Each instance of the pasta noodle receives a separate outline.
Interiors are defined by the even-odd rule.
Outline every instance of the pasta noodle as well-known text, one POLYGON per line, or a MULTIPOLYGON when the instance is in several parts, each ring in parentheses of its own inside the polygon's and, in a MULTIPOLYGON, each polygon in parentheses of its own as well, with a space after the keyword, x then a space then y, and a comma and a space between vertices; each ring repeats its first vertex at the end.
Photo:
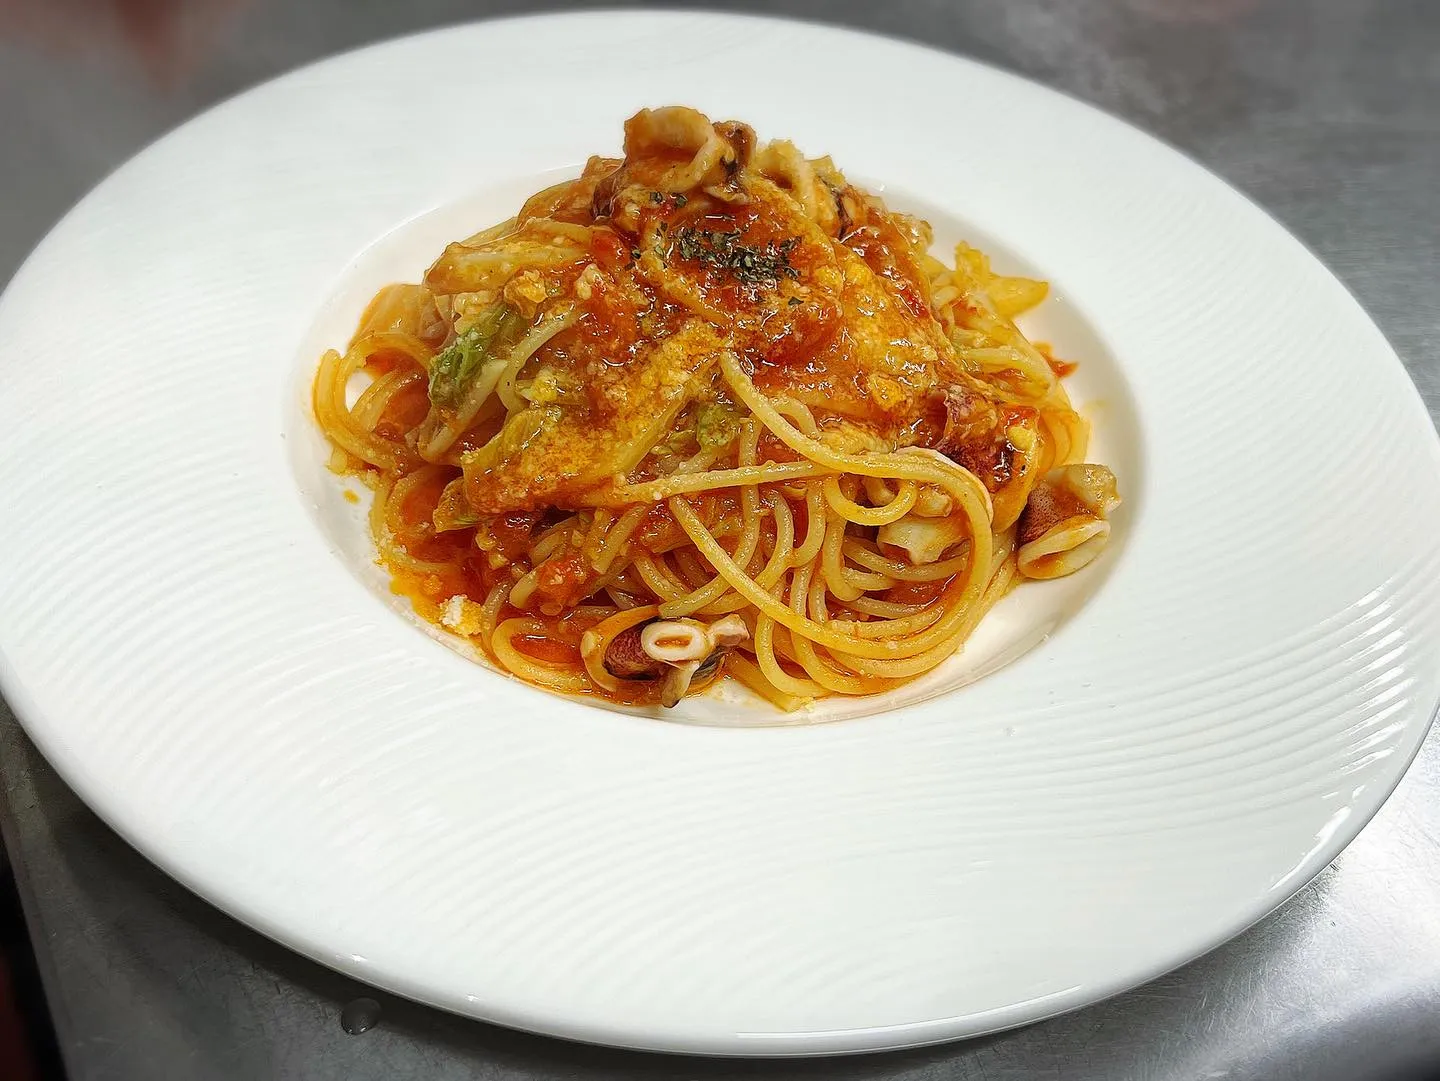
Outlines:
POLYGON ((376 492, 370 522, 380 559, 422 616, 476 643, 500 668, 554 692, 669 705, 729 676, 784 711, 824 696, 881 693, 942 664, 1018 581, 1074 573, 1104 548, 1118 496, 1110 470, 1084 460, 1089 427, 1071 405, 1060 378, 1072 368, 1025 338, 1012 318, 1044 300, 1045 283, 995 273, 985 255, 962 243, 948 266, 930 254, 931 229, 848 182, 828 159, 807 159, 788 141, 758 146, 749 127, 673 107, 642 111, 625 123, 624 158, 592 158, 580 176, 533 195, 515 217, 448 246, 420 283, 389 285, 373 299, 347 349, 322 356, 314 383, 315 416, 334 447, 333 467, 363 476, 376 492))

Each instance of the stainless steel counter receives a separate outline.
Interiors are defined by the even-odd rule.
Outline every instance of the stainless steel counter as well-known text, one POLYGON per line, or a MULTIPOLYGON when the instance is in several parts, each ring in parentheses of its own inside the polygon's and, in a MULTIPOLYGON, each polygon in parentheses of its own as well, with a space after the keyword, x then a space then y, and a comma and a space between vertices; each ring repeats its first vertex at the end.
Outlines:
MULTIPOLYGON (((962 52, 1013 69, 1118 113, 1184 149, 1253 196, 1313 248, 1357 295, 1397 347, 1436 417, 1440 402, 1440 2, 1414 0, 896 0, 886 3, 796 1, 737 5, 860 26, 962 52)), ((531 1037, 461 1020, 379 994, 294 956, 223 916, 152 869, 91 815, 49 769, 0 705, 0 821, 18 875, 64 1058, 75 1081, 178 1079, 599 1079, 739 1077, 755 1066, 613 1052, 531 1037), (342 1008, 363 995, 378 1000, 378 1022, 354 1036, 341 1025, 342 1008)), ((1440 1075, 1440 731, 1435 732, 1392 800, 1349 850, 1284 908, 1213 954, 1125 996, 1024 1030, 932 1050, 859 1059, 763 1064, 756 1072, 775 1079, 1277 1079, 1385 1081, 1440 1075)), ((524 3, 426 0, 406 4, 221 0, 6 1, 0 4, 0 281, 75 199, 146 141, 221 97, 303 62, 362 42, 461 19, 532 8, 524 3)), ((362 1007, 347 1014, 352 1030, 375 1018, 362 1007)))

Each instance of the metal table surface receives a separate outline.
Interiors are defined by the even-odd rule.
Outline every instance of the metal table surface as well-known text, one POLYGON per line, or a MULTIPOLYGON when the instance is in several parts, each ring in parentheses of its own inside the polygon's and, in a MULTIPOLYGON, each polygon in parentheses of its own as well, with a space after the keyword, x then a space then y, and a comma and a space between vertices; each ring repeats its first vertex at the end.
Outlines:
MULTIPOLYGON (((726 1078, 752 1072, 778 1079, 1256 1078, 1373 1081, 1440 1075, 1440 730, 1435 731, 1394 797, 1345 854, 1281 910, 1211 955, 1129 994, 1055 1020, 997 1036, 923 1051, 851 1059, 754 1064, 641 1055, 566 1044, 472 1023, 376 993, 293 955, 228 919, 154 870, 97 820, 39 757, 7 710, 0 706, 0 812, 66 1063, 75 1081, 176 1079, 519 1079, 726 1078), (341 1008, 365 994, 380 1000, 379 1024, 356 1036, 341 1028, 341 1008)), ((1440 392, 1440 2, 1421 0, 855 0, 789 0, 763 9, 860 26, 959 51, 1023 73, 1122 115, 1194 155, 1268 208, 1337 271, 1397 347, 1436 417, 1440 392)), ((76 198, 149 139, 229 93, 336 50, 418 28, 531 8, 523 3, 421 0, 411 3, 257 0, 0 0, 0 281, 76 198)))

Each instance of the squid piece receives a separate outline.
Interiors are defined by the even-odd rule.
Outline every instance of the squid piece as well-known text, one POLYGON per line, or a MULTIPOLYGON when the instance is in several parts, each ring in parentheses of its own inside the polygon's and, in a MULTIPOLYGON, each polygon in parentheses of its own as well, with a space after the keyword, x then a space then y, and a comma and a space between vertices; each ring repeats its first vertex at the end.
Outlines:
POLYGON ((830 187, 822 180, 813 163, 807 160, 794 144, 786 140, 775 140, 758 149, 751 166, 775 183, 799 202, 807 217, 829 236, 837 235, 840 224, 837 200, 830 187))
POLYGON ((894 558, 905 557, 914 565, 926 565, 937 562, 951 548, 969 537, 968 526, 964 516, 926 517, 913 510, 897 521, 878 527, 877 541, 883 553, 894 558))
POLYGON ((656 620, 620 633, 609 645, 604 660, 605 667, 618 678, 637 680, 661 679, 661 703, 667 708, 675 706, 688 692, 695 680, 707 678, 716 671, 724 655, 750 638, 748 628, 737 615, 729 615, 709 624, 691 619, 656 620))
POLYGON ((1052 579, 1070 574, 1090 563, 1104 548, 1111 531, 1107 516, 1120 502, 1114 475, 1104 466, 1086 463, 1066 466, 1049 473, 1036 484, 1019 519, 1017 533, 1017 569, 1021 575, 1034 579, 1052 579))
POLYGON ((613 217, 628 231, 634 231, 633 207, 644 202, 652 190, 670 193, 720 188, 749 163, 757 145, 752 128, 736 122, 711 123, 703 114, 685 107, 672 106, 655 109, 643 109, 625 122, 625 163, 597 183, 590 209, 595 218, 613 217), (677 154, 690 156, 682 162, 670 163, 677 154))

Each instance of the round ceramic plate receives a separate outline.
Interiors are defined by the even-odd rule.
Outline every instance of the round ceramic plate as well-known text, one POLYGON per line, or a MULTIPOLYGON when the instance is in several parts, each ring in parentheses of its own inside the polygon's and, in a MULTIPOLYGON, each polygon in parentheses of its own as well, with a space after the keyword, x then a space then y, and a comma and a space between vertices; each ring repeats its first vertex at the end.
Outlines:
POLYGON ((505 1025, 639 1047, 740 1054, 826 1053, 913 1045, 1012 1026, 1107 996, 1196 956, 1279 904, 1343 848, 1391 790, 1422 739, 1440 687, 1440 452, 1429 420, 1395 355, 1343 287, 1264 213, 1190 161, 1109 117, 1011 76, 922 48, 811 26, 716 15, 602 14, 486 23, 393 42, 303 69, 218 107, 138 155, 74 209, 19 272, 0 303, 0 635, 4 691, 47 757, 102 816, 148 857, 229 913, 307 955, 398 993, 505 1025), (473 663, 388 601, 364 532, 307 414, 306 391, 319 349, 342 341, 375 285, 418 274, 444 242, 506 215, 547 177, 619 147, 621 121, 638 107, 678 101, 795 141, 934 220, 940 239, 972 238, 1004 267, 1048 277, 1056 295, 1027 326, 1081 364, 1074 390, 1127 497, 1110 551, 1071 582, 1018 590, 967 654, 906 693, 794 718, 784 726, 744 699, 696 702, 673 723, 546 695, 473 663))

